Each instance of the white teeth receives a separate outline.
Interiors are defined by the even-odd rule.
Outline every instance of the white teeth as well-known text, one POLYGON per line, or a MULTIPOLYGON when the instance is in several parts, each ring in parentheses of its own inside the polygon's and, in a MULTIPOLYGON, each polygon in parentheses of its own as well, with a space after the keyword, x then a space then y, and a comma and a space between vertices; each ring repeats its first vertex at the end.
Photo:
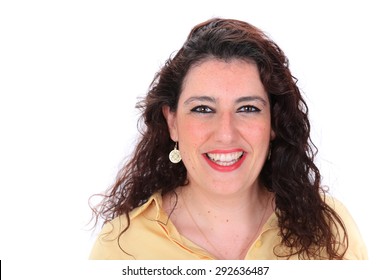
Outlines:
POLYGON ((220 165, 224 166, 228 166, 233 164, 237 162, 243 154, 242 150, 241 152, 225 153, 221 154, 213 153, 207 153, 208 158, 212 160, 214 162, 220 165))

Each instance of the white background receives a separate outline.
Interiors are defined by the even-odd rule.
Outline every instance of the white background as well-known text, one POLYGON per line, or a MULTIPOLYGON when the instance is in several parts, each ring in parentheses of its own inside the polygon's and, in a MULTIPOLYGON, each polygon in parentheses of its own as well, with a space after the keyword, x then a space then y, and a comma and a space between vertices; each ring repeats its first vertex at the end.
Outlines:
POLYGON ((0 259, 11 262, 21 258, 30 259, 32 263, 65 260, 86 260, 95 235, 86 226, 91 216, 87 200, 92 194, 104 191, 113 181, 120 166, 133 149, 136 138, 138 113, 134 108, 137 98, 144 95, 155 73, 170 55, 180 48, 191 28, 200 22, 215 16, 240 19, 258 26, 270 35, 289 57, 292 71, 298 80, 309 106, 313 140, 319 149, 318 163, 323 175, 323 183, 330 187, 330 191, 346 205, 354 217, 366 242, 371 260, 378 261, 385 259, 389 251, 388 232, 388 167, 389 149, 388 118, 390 47, 388 36, 389 19, 385 1, 202 1, 2 1, 0 5, 0 213, 0 259))

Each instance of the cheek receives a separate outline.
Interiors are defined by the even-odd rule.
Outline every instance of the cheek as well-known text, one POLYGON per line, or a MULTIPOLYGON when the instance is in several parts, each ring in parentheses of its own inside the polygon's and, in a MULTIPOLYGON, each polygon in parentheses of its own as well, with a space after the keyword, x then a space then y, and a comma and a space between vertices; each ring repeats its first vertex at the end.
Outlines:
POLYGON ((183 142, 183 145, 190 146, 193 148, 197 146, 199 144, 207 139, 207 135, 209 134, 210 128, 208 124, 204 122, 194 121, 183 121, 178 123, 178 129, 179 141, 183 142))
POLYGON ((271 128, 270 124, 266 121, 262 122, 253 122, 249 123, 246 125, 241 127, 240 131, 242 135, 246 135, 246 138, 251 142, 269 142, 270 140, 271 132, 271 128))
POLYGON ((185 122, 183 121, 178 123, 179 148, 183 162, 188 170, 196 170, 195 166, 197 165, 197 160, 200 160, 196 157, 199 155, 199 149, 202 145, 207 139, 207 134, 208 127, 200 122, 188 121, 185 122))

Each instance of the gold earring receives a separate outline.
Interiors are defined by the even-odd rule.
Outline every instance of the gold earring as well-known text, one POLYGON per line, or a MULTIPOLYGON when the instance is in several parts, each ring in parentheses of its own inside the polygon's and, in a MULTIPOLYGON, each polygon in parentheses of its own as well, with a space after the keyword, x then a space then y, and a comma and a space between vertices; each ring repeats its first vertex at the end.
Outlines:
POLYGON ((176 141, 174 149, 169 153, 169 158, 172 163, 176 163, 175 164, 180 162, 181 160, 181 156, 180 152, 177 148, 177 143, 176 141))

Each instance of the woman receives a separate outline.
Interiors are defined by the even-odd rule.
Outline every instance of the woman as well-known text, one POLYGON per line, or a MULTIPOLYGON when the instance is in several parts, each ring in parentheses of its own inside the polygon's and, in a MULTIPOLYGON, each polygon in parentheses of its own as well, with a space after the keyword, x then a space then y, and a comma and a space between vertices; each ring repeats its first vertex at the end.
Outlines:
POLYGON ((173 58, 169 59, 155 78, 145 99, 139 106, 143 111, 145 126, 139 143, 132 157, 119 173, 115 183, 95 210, 96 219, 103 218, 105 224, 91 252, 90 259, 366 259, 367 255, 364 243, 353 220, 341 203, 326 195, 320 185, 320 174, 314 162, 315 148, 310 139, 310 127, 307 108, 288 66, 288 60, 278 46, 256 27, 238 20, 212 19, 194 27, 183 46, 173 58))

